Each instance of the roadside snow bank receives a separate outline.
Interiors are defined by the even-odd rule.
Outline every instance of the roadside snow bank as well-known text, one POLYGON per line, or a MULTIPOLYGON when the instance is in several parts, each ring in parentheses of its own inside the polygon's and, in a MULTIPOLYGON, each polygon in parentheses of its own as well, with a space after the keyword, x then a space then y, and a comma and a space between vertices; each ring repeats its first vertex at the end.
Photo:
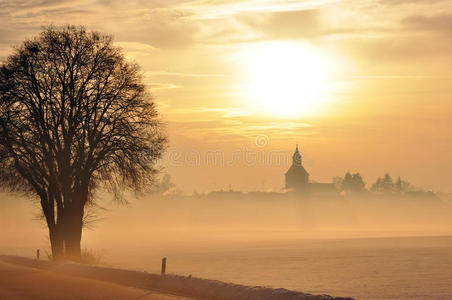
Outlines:
POLYGON ((140 271, 136 271, 94 266, 83 265, 69 262, 57 262, 38 261, 28 258, 13 256, 0 256, 0 260, 11 263, 53 271, 68 275, 106 281, 134 287, 203 300, 354 300, 350 298, 333 297, 328 295, 315 295, 279 288, 260 287, 260 286, 253 287, 207 279, 175 275, 170 274, 163 276, 140 271))

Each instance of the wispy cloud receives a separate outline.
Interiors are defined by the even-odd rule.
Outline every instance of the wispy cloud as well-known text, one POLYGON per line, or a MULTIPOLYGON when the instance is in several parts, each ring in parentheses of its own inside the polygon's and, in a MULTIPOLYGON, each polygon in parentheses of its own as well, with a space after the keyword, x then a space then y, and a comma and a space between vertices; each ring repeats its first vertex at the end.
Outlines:
POLYGON ((146 72, 147 76, 166 76, 185 77, 223 77, 227 76, 226 74, 222 74, 204 73, 191 73, 175 72, 160 70, 162 71, 152 71, 146 72))
POLYGON ((254 114, 248 110, 238 108, 230 107, 220 107, 222 108, 214 107, 197 107, 193 108, 173 109, 172 112, 174 113, 185 114, 189 113, 190 114, 203 114, 212 116, 214 115, 220 118, 233 118, 249 116, 254 114))
POLYGON ((155 90, 159 90, 176 89, 182 88, 184 87, 171 83, 157 83, 155 82, 150 84, 149 83, 151 91, 155 90))
POLYGON ((345 76, 345 79, 386 79, 390 80, 405 79, 422 79, 431 78, 431 76, 421 75, 355 75, 351 76, 345 76))
POLYGON ((443 33, 448 35, 449 37, 452 32, 452 14, 446 13, 440 13, 442 14, 428 15, 412 15, 407 17, 402 20, 402 25, 403 25, 410 29, 427 31, 431 31, 443 33))
POLYGON ((339 0, 319 0, 315 1, 285 0, 278 1, 272 0, 227 1, 219 1, 215 2, 202 0, 193 1, 176 6, 179 9, 193 12, 194 13, 187 18, 194 19, 212 19, 253 12, 268 12, 266 13, 276 12, 308 10, 324 7, 330 4, 339 2, 339 0))
POLYGON ((18 1, 0 1, 0 15, 4 14, 13 17, 29 19, 37 16, 52 15, 70 14, 81 13, 85 13, 89 11, 84 8, 85 1, 81 0, 58 0, 24 1, 20 0, 18 1))
POLYGON ((146 44, 138 42, 134 42, 118 41, 120 42, 115 42, 115 45, 120 47, 124 49, 126 52, 144 55, 149 55, 160 49, 147 44, 146 44))

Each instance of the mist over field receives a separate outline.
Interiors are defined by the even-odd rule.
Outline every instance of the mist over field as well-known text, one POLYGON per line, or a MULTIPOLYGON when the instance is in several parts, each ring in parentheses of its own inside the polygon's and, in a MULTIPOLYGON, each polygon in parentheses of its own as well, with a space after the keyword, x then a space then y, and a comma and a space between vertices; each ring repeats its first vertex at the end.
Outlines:
MULTIPOLYGON (((197 194, 188 196, 176 195, 166 196, 151 194, 140 196, 136 198, 132 195, 127 196, 128 203, 121 204, 104 195, 99 208, 88 209, 89 214, 83 236, 87 245, 93 243, 98 249, 102 244, 99 238, 116 248, 130 244, 148 242, 158 247, 166 243, 178 243, 184 238, 188 244, 196 241, 213 242, 274 240, 324 239, 368 237, 445 235, 452 234, 452 204, 446 195, 433 199, 415 199, 404 196, 367 195, 363 196, 328 198, 303 198, 303 196, 280 193, 266 193, 262 192, 244 193, 233 191, 220 191, 207 194, 197 194)), ((0 203, 0 230, 4 244, 14 245, 21 244, 36 248, 34 244, 44 241, 46 230, 36 202, 22 197, 1 194, 6 199, 0 203), (28 237, 24 242, 23 235, 28 237)))
MULTIPOLYGON (((446 196, 436 199, 408 199, 402 196, 374 196, 303 199, 279 193, 240 193, 232 190, 199 195, 183 196, 145 195, 136 200, 132 195, 126 205, 111 201, 108 196, 103 196, 102 204, 105 210, 100 212, 98 220, 88 225, 83 234, 84 247, 99 257, 102 264, 159 273, 161 257, 168 257, 168 272, 177 274, 213 278, 236 283, 282 287, 314 293, 327 293, 339 296, 352 296, 358 299, 388 299, 404 290, 408 299, 438 299, 451 293, 447 280, 451 274, 452 261, 449 254, 452 249, 452 238, 443 236, 452 234, 452 204, 446 196), (422 287, 414 283, 423 280, 422 287)), ((2 194, 7 200, 0 203, 0 253, 32 257, 38 247, 49 252, 46 227, 38 218, 39 210, 30 200, 2 194)))

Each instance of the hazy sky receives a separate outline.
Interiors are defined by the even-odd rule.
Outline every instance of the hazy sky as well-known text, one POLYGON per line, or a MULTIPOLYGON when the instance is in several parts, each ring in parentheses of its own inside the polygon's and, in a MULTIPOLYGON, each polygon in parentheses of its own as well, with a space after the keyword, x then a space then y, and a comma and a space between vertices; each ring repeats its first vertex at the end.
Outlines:
POLYGON ((452 0, 368 0, 356 1, 232 0, 194 1, 168 0, 128 1, 42 0, 38 1, 0 1, 0 59, 4 59, 11 51, 11 46, 39 32, 44 25, 79 24, 114 35, 116 43, 124 49, 128 57, 141 65, 168 129, 170 148, 163 164, 177 185, 188 192, 232 187, 245 190, 268 189, 277 190, 283 187, 283 176, 296 143, 300 144, 304 157, 304 163, 313 180, 329 182, 333 176, 342 175, 348 170, 361 173, 369 184, 386 172, 403 177, 419 186, 447 191, 452 191, 452 31, 452 0))

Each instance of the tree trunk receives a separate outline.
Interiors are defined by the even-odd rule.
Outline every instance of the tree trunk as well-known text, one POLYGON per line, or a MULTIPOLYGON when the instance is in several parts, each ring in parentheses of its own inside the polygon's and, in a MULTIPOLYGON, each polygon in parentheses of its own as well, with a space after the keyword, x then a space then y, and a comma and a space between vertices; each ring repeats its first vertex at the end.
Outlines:
POLYGON ((64 224, 65 222, 64 238, 66 254, 66 257, 71 260, 80 261, 81 257, 81 242, 83 222, 83 214, 79 209, 69 210, 65 217, 64 224))
POLYGON ((64 248, 63 237, 60 226, 51 226, 53 227, 49 227, 49 236, 51 245, 52 255, 52 259, 55 260, 60 260, 64 258, 64 248))
POLYGON ((65 237, 66 258, 71 259, 71 260, 80 261, 81 257, 81 239, 82 227, 81 225, 77 226, 76 225, 72 225, 71 227, 67 229, 65 237))
POLYGON ((63 222, 64 234, 64 241, 66 258, 76 261, 81 261, 81 243, 84 212, 84 207, 87 201, 88 193, 88 184, 77 187, 75 192, 70 192, 64 193, 64 210, 62 222, 63 222))
MULTIPOLYGON (((55 220, 54 199, 54 193, 50 191, 46 194, 42 190, 40 194, 41 202, 41 206, 43 213, 45 217, 49 232, 49 237, 51 245, 52 259, 55 260, 59 260, 64 258, 64 237, 61 225, 59 221, 55 220)), ((58 215, 60 214, 60 210, 58 208, 58 215)))

